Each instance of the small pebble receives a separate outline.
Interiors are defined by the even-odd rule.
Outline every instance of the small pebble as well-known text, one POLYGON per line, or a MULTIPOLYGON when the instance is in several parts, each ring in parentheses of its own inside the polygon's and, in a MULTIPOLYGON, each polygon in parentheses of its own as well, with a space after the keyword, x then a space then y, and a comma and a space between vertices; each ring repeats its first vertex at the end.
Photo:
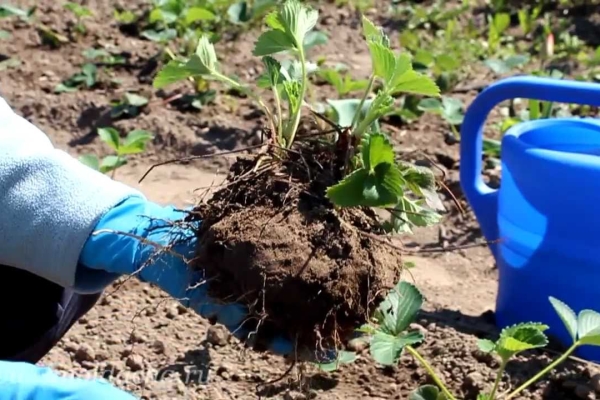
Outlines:
POLYGON ((361 353, 367 349, 368 347, 368 342, 365 340, 361 338, 356 338, 349 341, 347 346, 349 351, 353 351, 357 353, 361 353))
POLYGON ((210 343, 217 346, 225 346, 227 343, 227 333, 224 328, 220 326, 215 325, 208 328, 206 336, 206 340, 210 343))
POLYGON ((146 337, 141 333, 137 331, 134 330, 131 334, 129 338, 130 342, 133 343, 143 343, 147 341, 146 337))
POLYGON ((80 345, 75 353, 74 357, 76 361, 80 363, 84 361, 94 361, 96 355, 94 349, 88 344, 83 344, 81 345, 80 345))
POLYGON ((164 354, 166 350, 166 346, 164 342, 160 340, 155 340, 152 345, 153 348, 156 354, 164 354))
POLYGON ((130 368, 130 370, 134 372, 139 371, 143 368, 143 359, 141 355, 136 354, 132 354, 127 358, 126 362, 126 366, 130 368))

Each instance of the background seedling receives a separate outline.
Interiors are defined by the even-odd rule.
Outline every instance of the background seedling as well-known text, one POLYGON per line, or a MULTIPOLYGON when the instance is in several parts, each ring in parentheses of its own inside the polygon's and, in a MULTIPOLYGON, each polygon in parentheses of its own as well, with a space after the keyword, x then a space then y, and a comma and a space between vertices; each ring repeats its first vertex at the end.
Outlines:
POLYGON ((138 115, 144 107, 148 105, 149 100, 145 97, 138 94, 132 93, 125 93, 121 99, 112 103, 111 117, 114 119, 126 117, 134 117, 138 115))
POLYGON ((77 34, 81 35, 85 35, 87 32, 85 21, 86 18, 93 17, 93 14, 90 9, 82 5, 76 3, 70 2, 64 3, 64 8, 71 12, 75 17, 75 22, 74 29, 77 34))
POLYGON ((79 158, 81 162, 90 167, 103 173, 110 173, 113 178, 117 169, 127 164, 128 156, 145 151, 147 143, 152 140, 154 136, 147 131, 138 129, 130 131, 125 138, 121 138, 118 131, 114 128, 98 128, 98 134, 101 140, 105 143, 116 153, 100 159, 94 155, 84 155, 79 158))

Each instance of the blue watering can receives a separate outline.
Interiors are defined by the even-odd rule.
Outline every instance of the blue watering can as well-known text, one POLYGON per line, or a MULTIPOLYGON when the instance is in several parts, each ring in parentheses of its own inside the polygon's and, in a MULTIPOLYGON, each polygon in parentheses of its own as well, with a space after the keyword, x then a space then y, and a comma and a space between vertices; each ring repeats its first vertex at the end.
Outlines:
MULTIPOLYGON (((482 181, 482 135, 485 121, 490 111, 500 102, 516 98, 600 106, 600 85, 582 82, 523 76, 517 76, 498 81, 482 91, 467 110, 461 130, 460 178, 462 188, 487 240, 496 242, 489 245, 497 264, 499 273, 499 287, 496 302, 496 322, 500 328, 522 322, 541 322, 551 326, 547 332, 567 346, 573 344, 569 334, 549 302, 549 296, 555 297, 569 305, 577 313, 584 308, 600 312, 600 120, 588 118, 568 118, 535 120, 520 123, 510 128, 502 138, 501 155, 502 178, 500 189, 494 190, 482 181)), ((579 357, 595 362, 600 362, 600 347, 582 346, 577 353, 579 357)))

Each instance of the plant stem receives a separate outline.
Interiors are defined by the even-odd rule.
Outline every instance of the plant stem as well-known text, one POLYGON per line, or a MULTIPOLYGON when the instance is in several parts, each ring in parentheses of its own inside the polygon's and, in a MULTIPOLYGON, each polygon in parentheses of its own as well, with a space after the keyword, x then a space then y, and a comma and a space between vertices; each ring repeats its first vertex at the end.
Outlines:
POLYGON ((355 114, 350 127, 353 130, 362 112, 362 109, 366 100, 372 89, 375 79, 375 74, 371 74, 367 87, 359 103, 357 111, 355 114))
POLYGON ((502 378, 505 369, 507 364, 508 360, 502 359, 501 365, 500 365, 494 385, 491 392, 489 396, 489 400, 494 400, 494 397, 496 393, 502 378))
POLYGON ((117 167, 114 168, 111 172, 111 179, 114 179, 115 177, 116 171, 120 162, 120 157, 122 157, 118 154, 117 153, 117 158, 116 163, 115 163, 117 167))
POLYGON ((444 394, 448 400, 456 400, 455 398, 449 391, 441 380, 437 375, 431 366, 414 348, 410 346, 406 346, 405 348, 413 357, 419 361, 439 388, 444 394))
POLYGON ((283 145, 282 141, 283 139, 283 116, 280 96, 276 86, 274 86, 273 89, 274 99, 276 104, 277 114, 277 131, 278 143, 279 145, 283 145))
POLYGON ((380 116, 375 111, 372 115, 371 112, 367 112, 367 114, 363 120, 362 120, 358 126, 353 132, 353 134, 359 137, 361 137, 371 124, 373 124, 380 116))
POLYGON ((550 371, 563 362, 570 356, 579 345, 579 342, 577 341, 561 356, 554 361, 545 368, 523 384, 513 391, 505 400, 508 400, 513 398, 525 389, 538 380, 550 371))
POLYGON ((305 96, 308 78, 307 76, 306 59, 303 46, 301 43, 298 47, 299 59, 301 63, 302 76, 301 87, 298 105, 297 110, 293 110, 293 113, 291 117, 293 117, 292 123, 286 126, 286 138, 287 142, 286 145, 289 149, 293 143, 300 121, 302 106, 305 96))

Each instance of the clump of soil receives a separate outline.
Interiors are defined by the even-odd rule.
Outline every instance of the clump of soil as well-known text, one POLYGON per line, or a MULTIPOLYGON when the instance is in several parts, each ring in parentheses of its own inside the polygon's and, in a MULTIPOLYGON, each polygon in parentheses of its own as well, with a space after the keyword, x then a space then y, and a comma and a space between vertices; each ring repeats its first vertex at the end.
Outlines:
POLYGON ((402 265, 399 253, 374 236, 381 234, 376 214, 368 208, 335 209, 325 195, 325 189, 340 180, 338 157, 331 147, 312 143, 277 156, 270 150, 257 157, 239 157, 230 170, 225 187, 216 192, 209 201, 196 207, 195 216, 202 219, 197 262, 210 280, 209 290, 214 297, 226 302, 241 302, 249 307, 251 320, 245 328, 258 331, 252 345, 256 350, 262 350, 274 333, 283 334, 296 343, 299 352, 337 348, 350 338, 354 330, 368 319, 378 304, 399 279, 402 265))

